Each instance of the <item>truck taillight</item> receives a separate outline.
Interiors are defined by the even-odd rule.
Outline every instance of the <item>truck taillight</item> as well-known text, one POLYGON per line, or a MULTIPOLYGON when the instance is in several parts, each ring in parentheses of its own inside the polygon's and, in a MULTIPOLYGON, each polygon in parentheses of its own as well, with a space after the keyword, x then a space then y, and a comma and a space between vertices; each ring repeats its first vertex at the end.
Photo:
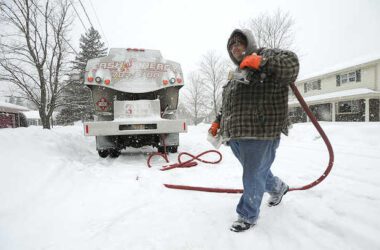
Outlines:
POLYGON ((163 80, 163 84, 166 85, 170 82, 167 80, 163 80))
POLYGON ((182 83, 182 79, 178 78, 177 77, 177 82, 180 83, 182 83))
POLYGON ((103 82, 107 85, 109 85, 111 81, 108 79, 107 79, 103 82))
POLYGON ((85 131, 87 135, 89 132, 89 126, 87 125, 85 125, 85 131))
POLYGON ((94 78, 90 76, 89 75, 87 79, 88 81, 89 82, 93 82, 94 78))

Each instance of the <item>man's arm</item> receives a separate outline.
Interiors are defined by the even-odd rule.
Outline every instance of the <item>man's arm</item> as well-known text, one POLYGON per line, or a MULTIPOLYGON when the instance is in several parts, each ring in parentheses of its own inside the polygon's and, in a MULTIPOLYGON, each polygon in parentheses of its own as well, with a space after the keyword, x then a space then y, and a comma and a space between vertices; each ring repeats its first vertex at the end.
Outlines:
POLYGON ((285 85, 291 83, 295 81, 298 75, 299 69, 299 63, 298 58, 295 53, 286 50, 274 49, 262 49, 258 55, 254 53, 245 57, 241 63, 240 66, 241 69, 248 68, 255 70, 256 72, 260 72, 264 73, 268 76, 272 77, 275 81, 285 85))
POLYGON ((289 84, 295 82, 299 72, 299 63, 298 58, 296 54, 292 52, 287 50, 273 49, 267 49, 263 51, 262 60, 260 69, 261 69, 272 77, 281 84, 289 84))

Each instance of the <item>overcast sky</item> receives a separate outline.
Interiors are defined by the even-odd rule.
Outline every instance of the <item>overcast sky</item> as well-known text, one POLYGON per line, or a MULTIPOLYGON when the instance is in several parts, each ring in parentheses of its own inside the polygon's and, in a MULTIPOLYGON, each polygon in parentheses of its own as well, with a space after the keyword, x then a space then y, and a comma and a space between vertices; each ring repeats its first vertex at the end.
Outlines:
MULTIPOLYGON (((362 58, 380 57, 380 0, 288 0, 284 1, 264 0, 193 0, 189 1, 171 0, 142 0, 136 1, 92 0, 99 22, 97 20, 89 0, 82 0, 96 29, 103 30, 109 47, 132 47, 161 50, 164 57, 181 63, 186 77, 188 71, 196 69, 202 55, 209 50, 216 50, 227 58, 226 45, 227 39, 234 28, 238 28, 244 22, 263 12, 273 13, 278 7, 285 12, 289 12, 295 21, 295 46, 301 62, 301 77, 326 70, 339 64, 350 63, 362 58)), ((78 19, 77 29, 78 34, 85 31, 78 19)), ((79 1, 75 0, 78 12, 80 9, 79 1)), ((82 18, 87 27, 88 23, 83 13, 82 18)), ((78 46, 73 38, 72 43, 78 46)))
MULTIPOLYGON (((359 61, 363 58, 380 58, 380 0, 262 0, 193 0, 189 1, 175 0, 105 0, 81 0, 94 26, 106 39, 108 47, 159 49, 165 58, 181 63, 186 78, 191 70, 195 70, 203 54, 210 50, 215 50, 227 59, 226 42, 233 29, 241 26, 241 24, 263 12, 272 13, 278 8, 290 14, 296 22, 294 26, 296 51, 299 56, 301 65, 300 78, 327 71, 337 65, 346 65, 359 61)), ((86 32, 77 16, 71 44, 78 49, 80 34, 86 32)), ((86 27, 90 26, 78 0, 72 0, 86 27)))

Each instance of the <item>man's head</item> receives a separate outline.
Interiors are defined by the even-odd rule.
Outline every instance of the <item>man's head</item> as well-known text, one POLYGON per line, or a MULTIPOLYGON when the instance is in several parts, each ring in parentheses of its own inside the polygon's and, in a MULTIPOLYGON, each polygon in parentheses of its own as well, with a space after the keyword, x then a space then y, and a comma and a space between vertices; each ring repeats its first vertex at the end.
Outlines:
POLYGON ((228 42, 228 48, 229 50, 233 56, 237 61, 241 61, 243 59, 247 45, 247 40, 246 38, 242 33, 236 32, 231 37, 228 42))
POLYGON ((239 65, 245 55, 249 55, 257 51, 257 46, 255 40, 251 31, 246 29, 235 29, 232 33, 227 43, 227 49, 232 61, 237 65, 239 65))

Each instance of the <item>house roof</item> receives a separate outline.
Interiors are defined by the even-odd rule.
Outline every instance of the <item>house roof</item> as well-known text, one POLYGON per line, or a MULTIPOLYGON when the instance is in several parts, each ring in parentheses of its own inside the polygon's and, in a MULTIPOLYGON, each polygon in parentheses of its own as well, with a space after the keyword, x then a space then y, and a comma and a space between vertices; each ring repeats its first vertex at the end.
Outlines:
POLYGON ((318 78, 323 78, 339 73, 337 72, 342 72, 352 70, 352 69, 364 67, 379 63, 380 63, 380 55, 372 55, 360 58, 359 58, 349 61, 327 68, 324 69, 319 72, 315 72, 311 74, 299 76, 299 77, 296 82, 303 82, 312 80, 318 78))
POLYGON ((28 111, 29 109, 25 107, 18 105, 10 103, 2 102, 0 102, 0 112, 19 113, 18 112, 24 111, 28 111))
MULTIPOLYGON (((318 102, 336 99, 343 99, 343 98, 347 99, 347 97, 363 96, 367 96, 376 95, 380 97, 380 93, 379 91, 375 91, 367 88, 356 88, 358 89, 354 89, 339 91, 324 94, 311 96, 307 97, 304 98, 307 104, 318 102)), ((294 99, 290 99, 288 103, 290 105, 294 105, 299 104, 298 100, 294 99)))

